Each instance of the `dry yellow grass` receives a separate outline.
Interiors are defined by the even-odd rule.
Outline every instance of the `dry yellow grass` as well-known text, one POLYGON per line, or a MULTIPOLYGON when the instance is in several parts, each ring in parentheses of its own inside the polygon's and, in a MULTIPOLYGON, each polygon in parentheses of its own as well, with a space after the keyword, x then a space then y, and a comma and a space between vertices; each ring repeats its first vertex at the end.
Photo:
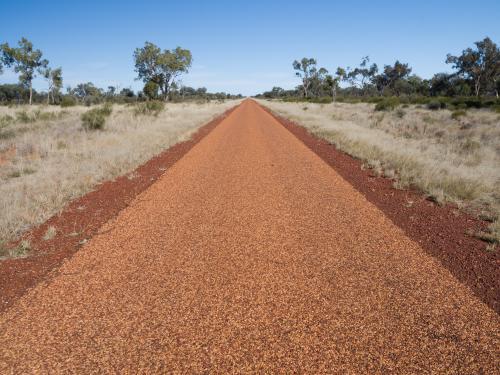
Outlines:
POLYGON ((56 107, 0 107, 0 244, 16 237, 31 227, 44 221, 63 208, 67 202, 91 190, 98 183, 129 172, 158 153, 174 144, 186 139, 198 128, 237 103, 237 101, 199 104, 191 103, 169 103, 158 116, 135 116, 133 106, 115 105, 103 131, 86 132, 82 130, 80 116, 88 107, 74 107, 63 109, 56 107), (31 118, 37 117, 37 121, 29 122, 24 114, 31 118), (13 123, 7 116, 20 119, 13 123))
MULTIPOLYGON (((449 110, 432 111, 412 106, 387 112, 376 112, 372 104, 357 104, 339 103, 327 104, 289 103, 278 101, 261 101, 261 103, 277 113, 293 120, 309 129, 313 133, 328 140, 347 153, 365 161, 365 165, 379 173, 395 179, 395 187, 415 186, 431 196, 438 202, 451 201, 465 208, 479 209, 485 218, 496 222, 500 214, 500 114, 486 110, 469 110, 465 116, 454 118, 449 110)), ((496 243, 500 237, 499 222, 492 224, 490 234, 496 243)))

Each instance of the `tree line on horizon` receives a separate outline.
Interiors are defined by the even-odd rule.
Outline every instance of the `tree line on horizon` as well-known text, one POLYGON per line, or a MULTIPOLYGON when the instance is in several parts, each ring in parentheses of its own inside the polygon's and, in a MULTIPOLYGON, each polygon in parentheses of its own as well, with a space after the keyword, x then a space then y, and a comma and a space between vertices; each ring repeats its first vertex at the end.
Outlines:
POLYGON ((19 84, 0 84, 0 103, 6 104, 39 103, 68 105, 81 104, 90 105, 105 102, 115 102, 128 103, 149 100, 180 101, 192 99, 217 100, 235 98, 241 98, 242 94, 234 95, 223 92, 210 93, 205 87, 197 88, 181 85, 179 80, 180 74, 188 73, 192 60, 192 55, 189 50, 178 47, 172 50, 164 50, 150 42, 145 42, 144 47, 135 49, 133 54, 135 69, 138 75, 137 80, 142 80, 144 84, 143 89, 136 93, 130 87, 121 89, 116 86, 109 86, 105 89, 98 87, 91 82, 86 82, 66 87, 66 93, 62 92, 63 82, 62 67, 53 68, 49 66, 49 61, 43 57, 42 51, 34 48, 32 42, 23 37, 18 43, 17 47, 13 47, 6 43, 0 44, 0 75, 7 68, 11 68, 18 76, 19 84), (47 91, 37 92, 33 87, 33 80, 37 77, 41 77, 47 82, 47 91))
POLYGON ((295 60, 292 65, 296 75, 302 83, 292 90, 286 90, 280 87, 276 87, 257 96, 268 98, 300 98, 304 99, 327 98, 334 100, 339 97, 356 97, 360 98, 387 97, 492 97, 498 100, 500 89, 500 48, 489 38, 487 37, 475 43, 475 47, 466 49, 458 56, 447 54, 445 62, 452 65, 453 73, 437 73, 430 79, 424 79, 413 73, 409 64, 396 60, 394 64, 386 65, 380 70, 377 64, 371 62, 369 56, 363 57, 358 67, 352 68, 338 67, 333 75, 325 68, 319 67, 315 58, 306 58, 295 60))

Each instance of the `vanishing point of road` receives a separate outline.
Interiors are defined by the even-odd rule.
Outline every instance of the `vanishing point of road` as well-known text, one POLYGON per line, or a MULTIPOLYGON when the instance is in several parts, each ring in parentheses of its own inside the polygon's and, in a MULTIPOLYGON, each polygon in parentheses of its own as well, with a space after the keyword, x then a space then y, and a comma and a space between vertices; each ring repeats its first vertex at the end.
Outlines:
POLYGON ((58 269, 50 279, 37 285, 0 316, 0 373, 160 373, 251 372, 310 373, 493 373, 500 368, 499 332, 500 318, 405 234, 333 170, 253 101, 245 101, 189 152, 58 269))

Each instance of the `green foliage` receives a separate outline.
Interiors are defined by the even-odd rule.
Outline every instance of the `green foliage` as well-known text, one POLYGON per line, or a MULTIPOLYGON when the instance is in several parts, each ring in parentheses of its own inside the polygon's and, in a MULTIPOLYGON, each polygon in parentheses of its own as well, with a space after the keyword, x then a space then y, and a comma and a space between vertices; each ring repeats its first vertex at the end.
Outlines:
POLYGON ((147 98, 154 100, 158 98, 159 85, 156 83, 152 81, 148 81, 144 86, 143 91, 147 98))
POLYGON ((86 130, 101 130, 105 127, 106 118, 110 116, 112 112, 112 104, 107 103, 100 107, 91 109, 84 113, 81 117, 82 123, 82 127, 86 130))
POLYGON ((76 99, 74 97, 67 95, 66 95, 62 97, 60 104, 61 107, 68 107, 75 106, 77 103, 76 99))
POLYGON ((453 68, 457 70, 457 74, 464 79, 472 82, 473 91, 476 97, 482 94, 495 93, 498 97, 498 89, 497 82, 500 75, 500 49, 490 38, 486 37, 481 41, 475 42, 476 49, 468 48, 462 51, 460 56, 447 55, 446 63, 453 64, 453 68))
POLYGON ((288 102, 306 102, 310 103, 327 104, 332 103, 332 98, 330 97, 307 97, 309 98, 301 97, 297 97, 289 96, 283 98, 283 101, 288 102))
POLYGON ((13 117, 7 114, 8 115, 4 115, 0 116, 0 128, 6 127, 7 126, 13 123, 15 120, 13 117))
POLYGON ((427 108, 431 110, 437 110, 441 109, 441 102, 437 100, 433 100, 428 103, 427 104, 427 108))
POLYGON ((62 87, 63 83, 62 74, 62 68, 53 69, 49 67, 45 67, 47 68, 40 70, 45 80, 47 81, 48 85, 47 104, 49 104, 51 95, 52 97, 52 102, 55 103, 54 92, 58 92, 62 87))
POLYGON ((42 59, 42 52, 39 50, 34 50, 31 42, 25 38, 22 38, 18 43, 18 48, 10 47, 8 43, 4 43, 0 48, 3 54, 3 61, 8 67, 13 66, 15 72, 19 74, 19 82, 30 89, 29 105, 32 103, 32 82, 38 72, 40 72, 47 67, 48 63, 47 59, 42 59))
POLYGON ((387 97, 389 98, 385 98, 377 103, 375 107, 375 111, 386 111, 395 109, 400 103, 399 99, 396 97, 387 97))
POLYGON ((143 80, 144 83, 153 82, 157 84, 161 92, 164 99, 167 99, 171 88, 173 84, 179 75, 188 71, 192 61, 192 56, 189 50, 178 47, 174 50, 163 50, 154 44, 146 41, 144 47, 135 49, 134 53, 135 69, 138 74, 138 78, 143 80))
POLYGON ((20 111, 16 112, 16 121, 22 123, 30 123, 35 121, 36 119, 34 113, 29 113, 25 110, 20 111))
POLYGON ((453 119, 459 119, 461 117, 466 116, 467 112, 465 110, 459 109, 461 110, 456 110, 452 112, 451 117, 453 119))
POLYGON ((162 101, 146 101, 148 102, 139 103, 135 106, 134 111, 135 116, 141 115, 151 115, 158 116, 159 113, 164 109, 165 105, 166 104, 162 101))
POLYGON ((310 96, 310 89, 315 88, 315 91, 318 91, 328 72, 325 68, 317 68, 316 64, 318 64, 314 58, 308 58, 304 57, 299 61, 295 60, 292 65, 294 70, 296 71, 296 76, 302 80, 302 86, 301 86, 303 93, 306 98, 310 96))

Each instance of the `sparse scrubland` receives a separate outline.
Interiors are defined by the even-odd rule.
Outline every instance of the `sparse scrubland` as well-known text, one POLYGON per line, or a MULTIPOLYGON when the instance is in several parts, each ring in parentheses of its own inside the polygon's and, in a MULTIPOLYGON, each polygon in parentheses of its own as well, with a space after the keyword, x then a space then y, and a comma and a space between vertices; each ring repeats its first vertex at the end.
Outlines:
POLYGON ((102 106, 93 107, 77 106, 62 108, 55 106, 29 106, 0 107, 0 245, 14 238, 34 225, 41 223, 60 210, 68 201, 89 191, 98 183, 130 172, 136 167, 170 146, 188 138, 199 127, 239 102, 233 100, 204 103, 167 103, 102 106), (102 116, 105 121, 96 120, 102 116), (97 127, 89 125, 98 123, 97 127))
POLYGON ((482 218, 492 222, 489 233, 474 233, 490 244, 493 249, 500 238, 500 225, 498 220, 500 213, 500 114, 486 109, 453 111, 445 109, 435 110, 413 105, 397 106, 394 110, 376 111, 375 104, 359 103, 355 104, 341 103, 324 104, 306 103, 294 103, 279 101, 260 101, 275 112, 304 126, 312 133, 331 142, 340 149, 351 155, 364 161, 364 165, 378 174, 394 179, 394 185, 399 188, 412 186, 421 190, 438 203, 450 201, 465 209, 471 209, 482 218))

